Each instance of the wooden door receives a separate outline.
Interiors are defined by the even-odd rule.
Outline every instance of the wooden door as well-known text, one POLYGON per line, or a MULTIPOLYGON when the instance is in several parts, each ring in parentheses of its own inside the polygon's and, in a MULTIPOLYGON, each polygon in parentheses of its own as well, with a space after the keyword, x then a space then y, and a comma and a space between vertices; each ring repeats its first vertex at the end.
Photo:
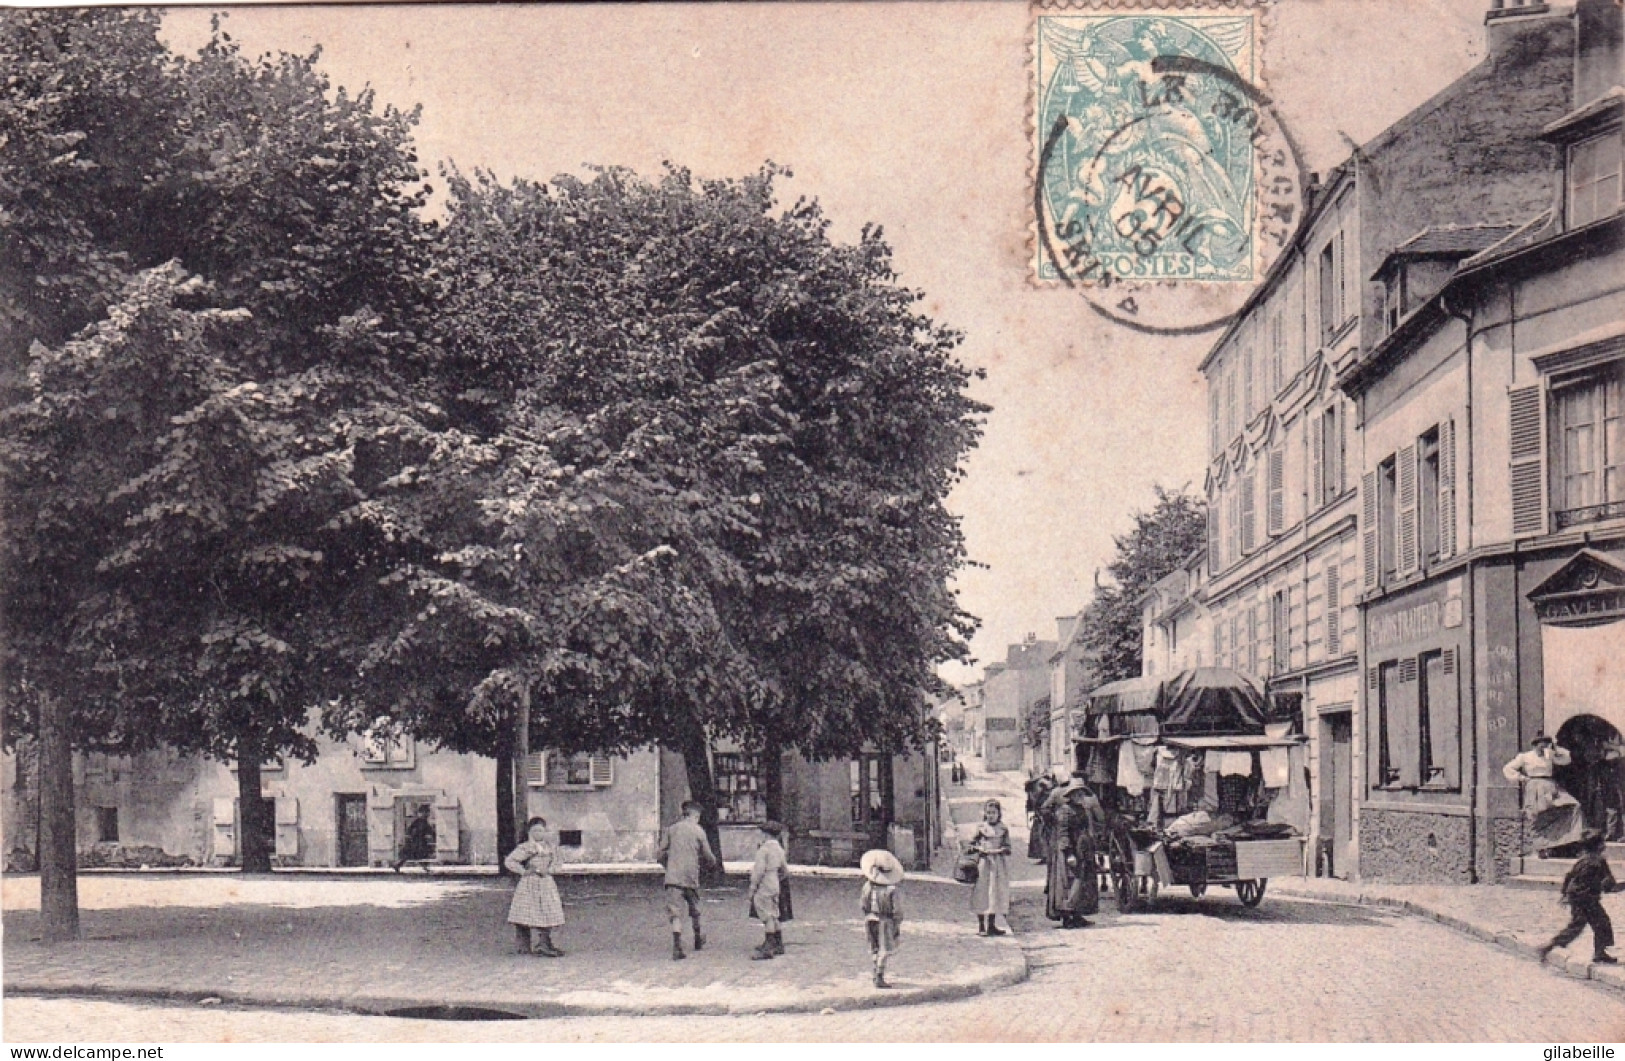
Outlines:
POLYGON ((1323 798, 1332 800, 1333 852, 1334 876, 1349 879, 1354 855, 1352 816, 1353 787, 1352 758, 1352 715, 1344 713, 1332 717, 1331 726, 1332 760, 1331 783, 1323 798))
POLYGON ((368 829, 366 796, 361 794, 338 794, 336 798, 338 826, 338 865, 343 866, 363 867, 368 865, 368 829))

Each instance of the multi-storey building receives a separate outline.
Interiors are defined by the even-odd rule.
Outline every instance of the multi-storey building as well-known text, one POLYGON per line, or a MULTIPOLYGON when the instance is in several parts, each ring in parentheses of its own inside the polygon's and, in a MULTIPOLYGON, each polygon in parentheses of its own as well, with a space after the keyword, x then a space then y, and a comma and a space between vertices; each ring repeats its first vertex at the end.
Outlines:
POLYGON ((1213 661, 1260 677, 1280 711, 1298 711, 1308 738, 1313 808, 1311 831, 1321 867, 1342 877, 1356 870, 1360 811, 1354 800, 1361 764, 1358 598, 1361 588, 1356 481, 1358 424, 1336 378, 1381 336, 1388 306, 1384 289, 1366 279, 1390 253, 1426 227, 1521 223, 1544 206, 1554 186, 1545 147, 1534 137, 1568 109, 1574 31, 1570 22, 1534 5, 1490 13, 1485 60, 1354 153, 1323 181, 1311 179, 1309 199, 1295 237, 1201 364, 1209 395, 1208 584, 1203 596, 1211 616, 1213 661))
POLYGON ((1142 598, 1142 675, 1147 676, 1168 676, 1184 670, 1210 665, 1213 636, 1211 619, 1203 597, 1206 584, 1206 550, 1195 554, 1181 567, 1157 582, 1142 598))
POLYGON ((982 722, 984 729, 982 755, 986 769, 1000 771, 1021 769, 1029 764, 1024 753, 1023 721, 1036 703, 1048 697, 1050 685, 1049 660, 1056 650, 1056 642, 1040 640, 1030 633, 1022 643, 1009 645, 1005 662, 991 664, 986 668, 982 686, 982 722))
POLYGON ((1574 755, 1557 779, 1579 798, 1589 823, 1625 840, 1625 518, 1625 218, 1621 214, 1621 111, 1625 98, 1625 14, 1616 0, 1580 0, 1573 13, 1514 7, 1491 16, 1575 27, 1572 103, 1527 134, 1548 160, 1545 173, 1523 178, 1546 196, 1508 229, 1505 216, 1485 210, 1482 228, 1418 232, 1375 270, 1389 311, 1376 340, 1341 372, 1340 384, 1357 403, 1360 431, 1364 754, 1360 835, 1362 876, 1458 882, 1561 871, 1561 864, 1526 858, 1518 790, 1501 769, 1539 730, 1551 734, 1574 755))

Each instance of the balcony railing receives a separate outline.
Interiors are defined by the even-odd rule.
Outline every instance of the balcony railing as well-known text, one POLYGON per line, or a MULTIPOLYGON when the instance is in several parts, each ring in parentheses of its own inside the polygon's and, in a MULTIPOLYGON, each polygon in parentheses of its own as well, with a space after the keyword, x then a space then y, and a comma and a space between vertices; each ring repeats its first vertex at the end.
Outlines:
POLYGON ((1555 511, 1553 515, 1554 529, 1561 530, 1580 525, 1625 517, 1625 500, 1615 500, 1600 504, 1565 510, 1555 511))

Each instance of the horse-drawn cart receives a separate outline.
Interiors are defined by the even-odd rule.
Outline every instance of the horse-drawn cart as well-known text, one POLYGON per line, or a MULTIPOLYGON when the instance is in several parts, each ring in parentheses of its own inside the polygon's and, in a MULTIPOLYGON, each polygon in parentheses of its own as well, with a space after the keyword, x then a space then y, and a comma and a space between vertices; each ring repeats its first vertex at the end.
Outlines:
POLYGON ((1261 690, 1236 672, 1212 670, 1187 672, 1169 680, 1138 679, 1106 685, 1089 696, 1074 769, 1099 793, 1107 824, 1099 855, 1103 879, 1122 911, 1134 910, 1157 896, 1165 886, 1183 886, 1199 899, 1210 886, 1233 888, 1244 906, 1257 906, 1271 877, 1302 875, 1308 804, 1303 738, 1293 733, 1294 721, 1269 719, 1261 690))

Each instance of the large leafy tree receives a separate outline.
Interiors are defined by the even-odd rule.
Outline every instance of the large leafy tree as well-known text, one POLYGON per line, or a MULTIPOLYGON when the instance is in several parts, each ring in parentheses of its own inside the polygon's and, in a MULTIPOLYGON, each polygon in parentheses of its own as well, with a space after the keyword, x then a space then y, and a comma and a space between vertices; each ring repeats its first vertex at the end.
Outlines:
POLYGON ((1203 500, 1182 490, 1175 491, 1156 487, 1156 504, 1148 511, 1135 512, 1131 531, 1114 539, 1115 552, 1106 569, 1112 581, 1097 587, 1095 596, 1084 612, 1082 637, 1094 657, 1095 675, 1101 683, 1140 675, 1142 667, 1142 598, 1157 581, 1183 566, 1204 543, 1206 510, 1203 500))
POLYGON ((87 11, 13 13, 0 23, 0 52, 10 75, 0 102, 0 205, 4 364, 15 367, 0 464, 5 480, 5 670, 9 740, 37 726, 41 737, 42 847, 48 934, 71 934, 73 831, 66 737, 130 749, 157 742, 240 762, 244 868, 269 869, 269 819, 258 792, 261 760, 313 750, 301 725, 331 661, 343 603, 363 583, 369 555, 391 548, 346 524, 344 516, 384 479, 436 411, 410 397, 425 368, 412 333, 428 232, 416 216, 425 194, 408 134, 414 117, 332 89, 309 55, 246 60, 222 30, 194 59, 165 54, 151 14, 87 11), (45 830, 47 794, 66 786, 66 819, 45 830))
POLYGON ((401 570, 399 588, 420 607, 380 607, 372 614, 410 616, 403 628, 387 624, 363 670, 418 734, 485 754, 512 754, 531 737, 553 749, 607 751, 658 742, 683 752, 694 793, 710 797, 709 746, 724 734, 762 749, 797 748, 813 756, 853 754, 868 741, 890 749, 923 739, 935 663, 961 654, 971 625, 946 586, 964 555, 958 527, 942 504, 977 433, 982 409, 963 394, 969 374, 951 358, 958 338, 913 311, 916 295, 898 286, 878 230, 851 246, 834 245, 815 203, 775 208, 771 167, 746 180, 702 182, 675 168, 655 182, 618 170, 546 184, 455 178, 442 260, 437 338, 456 386, 441 398, 460 432, 438 456, 459 470, 424 467, 378 516, 422 533, 434 560, 401 570))

